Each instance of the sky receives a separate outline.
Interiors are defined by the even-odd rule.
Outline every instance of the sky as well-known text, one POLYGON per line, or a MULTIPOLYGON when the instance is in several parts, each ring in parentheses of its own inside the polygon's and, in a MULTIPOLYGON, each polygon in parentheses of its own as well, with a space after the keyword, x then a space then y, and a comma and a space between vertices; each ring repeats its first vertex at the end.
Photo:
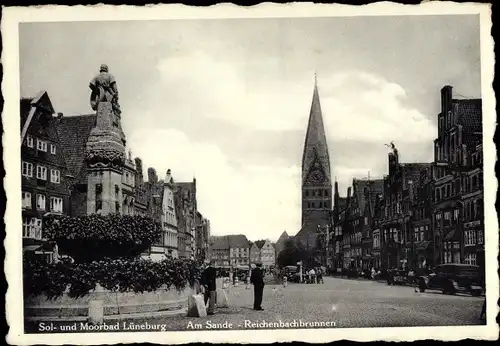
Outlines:
POLYGON ((387 142, 394 141, 403 162, 431 162, 433 158, 433 140, 437 135, 436 120, 440 105, 440 88, 452 84, 455 98, 477 98, 481 96, 480 82, 479 17, 472 15, 427 16, 235 19, 43 23, 25 23, 20 25, 20 53, 21 97, 30 97, 42 90, 47 90, 56 111, 68 116, 91 113, 88 83, 104 62, 117 80, 122 111, 122 125, 133 157, 142 157, 144 168, 155 167, 161 180, 170 168, 175 181, 191 181, 196 176, 198 209, 211 223, 212 235, 245 234, 250 240, 269 239, 275 242, 283 230, 292 235, 300 231, 301 159, 316 73, 331 162, 332 180, 338 179, 341 196, 345 196, 353 178, 380 177, 387 173, 387 142))

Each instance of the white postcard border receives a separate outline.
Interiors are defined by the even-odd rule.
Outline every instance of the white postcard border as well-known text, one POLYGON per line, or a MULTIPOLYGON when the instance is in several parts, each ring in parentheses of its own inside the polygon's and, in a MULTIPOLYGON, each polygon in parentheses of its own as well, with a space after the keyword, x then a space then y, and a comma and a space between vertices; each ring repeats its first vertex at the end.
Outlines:
POLYGON ((498 220, 494 206, 497 188, 497 181, 493 171, 496 157, 493 139, 496 124, 495 97, 492 87, 494 67, 493 39, 491 35, 491 15, 489 5, 481 4, 460 4, 449 2, 431 2, 420 5, 406 5, 384 2, 364 6, 330 5, 307 3, 291 3, 285 5, 266 3, 250 7, 241 7, 228 3, 207 7, 193 7, 182 5, 160 5, 139 7, 99 5, 95 6, 50 6, 23 8, 19 7, 4 8, 2 21, 4 78, 2 88, 5 101, 2 119, 5 130, 3 140, 6 172, 5 187, 8 200, 5 217, 6 237, 4 244, 6 250, 5 271, 9 286, 6 297, 6 315, 10 330, 7 339, 9 343, 21 345, 36 344, 94 344, 136 342, 147 342, 177 344, 190 342, 237 343, 262 343, 294 341, 325 342, 344 339, 358 341, 390 340, 405 341, 432 339, 452 341, 466 338, 495 340, 498 336, 499 328, 495 321, 499 310, 496 304, 499 290, 498 267, 498 220), (485 255, 487 282, 487 326, 479 326, 324 329, 302 330, 286 329, 282 330, 208 331, 109 333, 51 334, 24 334, 23 328, 22 283, 22 246, 20 234, 21 218, 20 179, 19 110, 20 89, 19 72, 19 41, 18 24, 22 22, 143 20, 297 17, 406 15, 448 15, 475 14, 480 15, 481 31, 481 77, 483 108, 484 187, 485 217, 485 255))

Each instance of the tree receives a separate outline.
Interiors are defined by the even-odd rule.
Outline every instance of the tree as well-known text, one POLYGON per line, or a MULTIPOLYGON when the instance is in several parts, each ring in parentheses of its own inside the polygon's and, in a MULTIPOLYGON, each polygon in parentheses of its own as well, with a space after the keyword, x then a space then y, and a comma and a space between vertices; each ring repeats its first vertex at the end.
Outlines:
POLYGON ((106 258, 133 258, 138 256, 159 239, 163 231, 160 225, 149 217, 137 215, 132 216, 128 215, 111 214, 105 216, 94 214, 86 216, 75 217, 52 215, 47 218, 44 229, 44 234, 47 239, 56 242, 61 254, 69 255, 78 263, 99 260, 106 258))
POLYGON ((281 267, 291 265, 296 265, 297 262, 305 260, 307 258, 307 254, 306 250, 302 247, 300 243, 298 245, 293 239, 289 239, 285 241, 283 250, 279 253, 278 258, 278 263, 281 267))

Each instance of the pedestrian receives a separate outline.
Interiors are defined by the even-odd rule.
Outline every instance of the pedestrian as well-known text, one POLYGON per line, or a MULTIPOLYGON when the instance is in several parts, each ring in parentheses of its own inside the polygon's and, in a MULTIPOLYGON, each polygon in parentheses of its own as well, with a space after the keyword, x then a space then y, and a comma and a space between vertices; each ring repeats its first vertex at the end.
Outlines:
POLYGON ((257 263, 255 268, 252 272, 250 281, 254 286, 254 304, 253 309, 256 310, 260 311, 264 310, 261 306, 263 295, 264 283, 263 276, 263 272, 261 268, 262 264, 261 263, 257 263))
POLYGON ((315 283, 315 277, 316 273, 314 269, 315 268, 311 268, 310 273, 309 271, 310 279, 310 283, 315 283))
POLYGON ((376 272, 374 267, 372 267, 371 270, 371 279, 374 280, 375 280, 375 276, 376 272))
POLYGON ((207 314, 209 315, 213 315, 215 311, 216 289, 216 270, 213 265, 213 261, 210 261, 205 269, 202 274, 201 283, 204 288, 204 298, 205 306, 209 302, 207 314))
POLYGON ((323 273, 321 269, 318 269, 317 278, 318 283, 324 283, 323 278, 323 273))

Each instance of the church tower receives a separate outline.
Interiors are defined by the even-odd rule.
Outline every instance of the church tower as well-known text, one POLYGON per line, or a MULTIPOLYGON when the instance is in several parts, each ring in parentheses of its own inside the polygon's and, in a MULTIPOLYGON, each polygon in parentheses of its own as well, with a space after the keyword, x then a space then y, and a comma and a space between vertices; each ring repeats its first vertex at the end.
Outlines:
POLYGON ((332 185, 330 169, 330 162, 326 137, 323 121, 316 76, 313 95, 305 141, 303 152, 302 165, 302 226, 301 230, 297 235, 304 244, 304 237, 308 243, 313 239, 309 236, 317 232, 318 226, 323 227, 329 223, 330 213, 332 209, 332 185))

